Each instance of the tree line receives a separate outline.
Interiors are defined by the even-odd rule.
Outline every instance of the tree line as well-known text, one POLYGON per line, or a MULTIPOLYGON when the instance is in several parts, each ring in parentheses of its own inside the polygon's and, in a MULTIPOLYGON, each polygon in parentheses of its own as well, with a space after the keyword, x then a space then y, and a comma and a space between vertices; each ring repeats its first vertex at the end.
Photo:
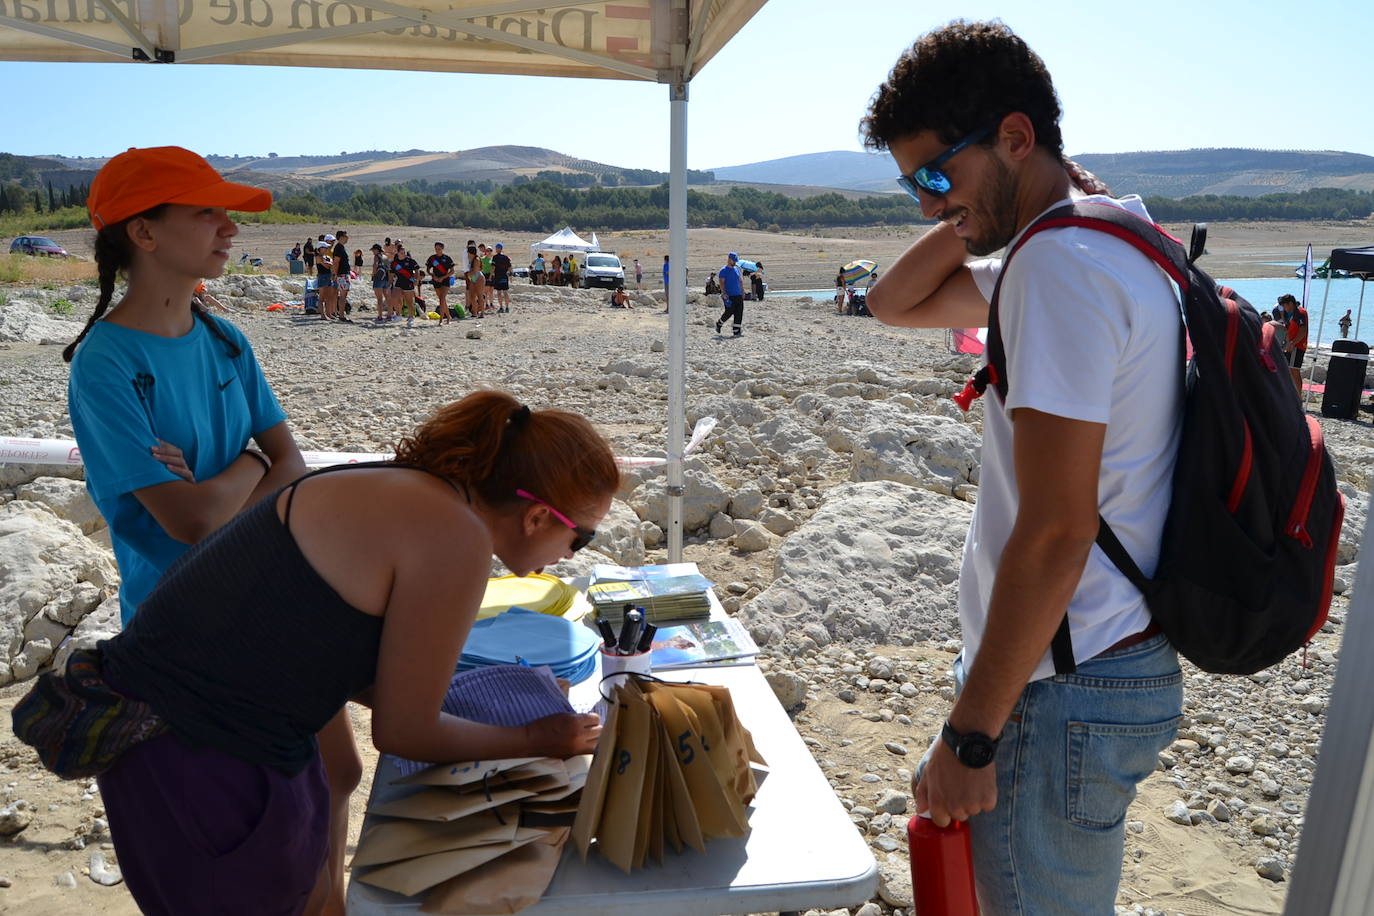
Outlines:
POLYGON ((1374 210, 1374 192, 1331 188, 1319 188, 1295 193, 1277 193, 1254 197, 1196 195, 1178 199, 1155 196, 1144 198, 1150 214, 1158 221, 1179 222, 1245 220, 1348 220, 1368 218, 1374 210))
MULTIPOLYGON (((660 229, 667 225, 668 184, 649 187, 570 187, 558 182, 535 179, 500 186, 491 181, 413 181, 391 186, 360 186, 338 181, 277 198, 272 211, 256 218, 284 222, 343 222, 548 232, 572 223, 609 230, 660 229)), ((849 199, 835 192, 800 198, 737 185, 720 194, 688 189, 688 224, 693 227, 721 227, 777 231, 839 226, 908 225, 923 221, 917 207, 906 195, 892 194, 849 199)), ((1156 220, 1167 222, 1246 220, 1347 220, 1367 218, 1374 210, 1374 192, 1324 188, 1295 193, 1280 193, 1254 197, 1203 195, 1179 199, 1151 196, 1144 201, 1156 220)), ((81 225, 89 184, 29 186, 0 177, 0 213, 24 218, 27 232, 81 225)))

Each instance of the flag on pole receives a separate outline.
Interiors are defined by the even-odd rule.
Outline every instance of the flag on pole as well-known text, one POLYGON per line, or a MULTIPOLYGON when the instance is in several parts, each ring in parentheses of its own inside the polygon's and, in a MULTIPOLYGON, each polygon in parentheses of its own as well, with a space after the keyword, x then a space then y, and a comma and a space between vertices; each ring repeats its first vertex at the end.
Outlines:
POLYGON ((1311 283, 1314 272, 1313 263, 1313 253, 1312 246, 1309 242, 1307 249, 1303 275, 1303 289, 1301 301, 1301 305, 1305 308, 1308 302, 1308 297, 1311 283))

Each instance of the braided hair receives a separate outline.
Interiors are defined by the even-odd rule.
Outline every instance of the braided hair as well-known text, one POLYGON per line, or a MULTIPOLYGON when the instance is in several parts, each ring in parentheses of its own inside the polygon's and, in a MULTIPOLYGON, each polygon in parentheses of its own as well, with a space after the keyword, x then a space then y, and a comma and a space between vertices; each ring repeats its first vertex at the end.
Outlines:
MULTIPOLYGON (((158 220, 165 212, 167 204, 162 204, 120 222, 104 226, 95 234, 94 255, 98 270, 99 298, 93 311, 82 331, 62 352, 63 361, 70 363, 79 345, 94 325, 108 309, 114 297, 116 280, 121 276, 126 276, 133 261, 133 246, 128 237, 127 227, 132 220, 140 218, 158 220)), ((224 343, 231 358, 239 357, 241 350, 227 335, 217 319, 205 312, 198 302, 191 302, 192 313, 203 322, 214 336, 224 343)))

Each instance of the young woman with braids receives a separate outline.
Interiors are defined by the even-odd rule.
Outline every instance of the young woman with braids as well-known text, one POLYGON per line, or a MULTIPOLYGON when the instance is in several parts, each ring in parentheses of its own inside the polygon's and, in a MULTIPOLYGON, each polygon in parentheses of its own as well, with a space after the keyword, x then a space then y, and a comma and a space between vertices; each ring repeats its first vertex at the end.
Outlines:
POLYGON ((379 751, 426 761, 573 755, 593 751, 600 729, 596 715, 559 714, 515 728, 482 725, 442 713, 441 704, 485 590, 493 554, 520 576, 567 557, 590 542, 620 482, 607 442, 581 416, 555 410, 532 411, 504 393, 481 391, 440 409, 398 446, 395 461, 318 469, 259 503, 189 550, 164 576, 125 631, 101 645, 103 679, 121 695, 143 701, 170 730, 154 738, 132 739, 98 780, 126 883, 145 914, 298 913, 306 903, 327 844, 328 796, 313 735, 352 698, 373 707, 373 741, 379 751))
MULTIPOLYGON (((188 549, 245 509, 306 471, 299 449, 245 337, 233 324, 208 315, 192 298, 199 281, 222 275, 237 229, 226 210, 262 211, 271 204, 270 192, 225 181, 203 158, 183 148, 132 149, 111 159, 93 180, 88 206, 95 229, 100 296, 85 330, 62 354, 70 363, 69 412, 85 466, 87 487, 108 524, 121 576, 121 617, 127 627, 165 570, 188 549), (127 278, 125 295, 115 302, 116 279, 127 278)), ((360 780, 362 765, 345 712, 319 734, 334 800, 334 842, 315 913, 342 913, 349 796, 360 780)))

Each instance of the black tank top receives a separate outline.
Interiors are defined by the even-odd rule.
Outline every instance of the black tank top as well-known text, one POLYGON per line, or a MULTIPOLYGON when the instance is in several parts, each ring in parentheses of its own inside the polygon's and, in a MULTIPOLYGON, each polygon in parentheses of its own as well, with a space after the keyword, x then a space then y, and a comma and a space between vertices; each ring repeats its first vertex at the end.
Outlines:
POLYGON ((295 484, 315 474, 378 464, 323 468, 292 483, 284 524, 275 513, 278 490, 190 549, 171 565, 124 632, 100 644, 105 668, 113 687, 147 702, 183 740, 295 775, 314 757, 316 733, 354 696, 374 684, 383 618, 364 613, 342 599, 309 564, 288 529, 295 484))

